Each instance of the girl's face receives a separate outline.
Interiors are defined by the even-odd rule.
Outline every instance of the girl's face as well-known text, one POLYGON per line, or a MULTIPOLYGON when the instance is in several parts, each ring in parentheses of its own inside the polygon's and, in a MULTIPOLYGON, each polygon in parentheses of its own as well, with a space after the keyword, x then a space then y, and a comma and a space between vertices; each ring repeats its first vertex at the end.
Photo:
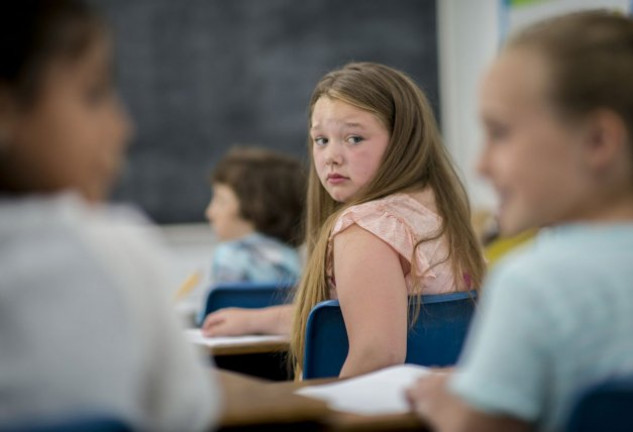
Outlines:
POLYGON ((30 191, 53 192, 66 189, 78 190, 88 201, 99 201, 105 198, 121 166, 126 143, 130 136, 131 127, 113 87, 110 68, 110 46, 105 37, 99 37, 78 60, 52 60, 43 77, 39 91, 33 104, 24 109, 14 102, 8 115, 11 159, 21 185, 30 191))
POLYGON ((390 138, 387 129, 375 115, 344 102, 326 97, 321 97, 314 105, 310 133, 313 157, 317 174, 323 186, 332 198, 339 202, 346 202, 373 178, 379 167, 390 138))
POLYGON ((506 234, 514 234, 529 228, 555 224, 575 219, 586 202, 585 194, 589 185, 587 176, 583 170, 582 143, 586 138, 582 127, 563 122, 547 99, 548 72, 546 61, 535 52, 519 48, 503 54, 492 66, 483 80, 480 95, 480 115, 485 129, 485 142, 478 168, 481 174, 490 179, 500 198, 499 220, 502 232, 506 234))
POLYGON ((205 212, 206 217, 210 222, 216 235, 220 241, 226 241, 236 239, 253 232, 254 230, 253 224, 241 217, 239 199, 231 187, 227 185, 216 182, 213 186, 213 196, 205 212))

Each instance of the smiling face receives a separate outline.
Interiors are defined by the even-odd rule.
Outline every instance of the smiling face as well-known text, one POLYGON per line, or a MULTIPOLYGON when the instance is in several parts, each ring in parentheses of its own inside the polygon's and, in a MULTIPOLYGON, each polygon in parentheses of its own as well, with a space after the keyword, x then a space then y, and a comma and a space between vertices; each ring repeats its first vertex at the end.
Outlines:
POLYGON ((95 40, 86 53, 76 60, 58 60, 52 62, 43 78, 40 92, 34 104, 24 108, 15 100, 9 114, 10 154, 12 169, 15 173, 15 184, 21 189, 49 192, 67 189, 78 190, 88 201, 99 201, 105 198, 120 168, 126 144, 129 138, 131 126, 121 106, 111 81, 110 60, 110 45, 104 36, 95 40))
POLYGON ((479 162, 479 171, 492 182, 500 198, 499 219, 502 232, 511 235, 529 228, 550 225, 577 219, 587 201, 587 192, 592 186, 583 159, 582 145, 586 140, 586 132, 582 126, 564 122, 547 98, 548 70, 546 61, 534 51, 516 49, 505 53, 494 63, 483 80, 480 96, 480 113, 485 131, 485 146, 479 162))
POLYGON ((385 126, 374 114, 339 100, 323 96, 317 100, 313 108, 310 133, 313 159, 319 180, 328 193, 335 201, 346 202, 351 198, 363 187, 372 180, 380 165, 384 153, 389 143, 389 134, 385 126))

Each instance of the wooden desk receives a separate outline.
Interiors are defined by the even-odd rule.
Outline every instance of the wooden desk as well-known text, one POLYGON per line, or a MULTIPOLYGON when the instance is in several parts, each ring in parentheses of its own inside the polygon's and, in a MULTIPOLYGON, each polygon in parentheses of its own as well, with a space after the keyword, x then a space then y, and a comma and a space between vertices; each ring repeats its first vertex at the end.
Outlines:
MULTIPOLYGON (((419 432, 430 431, 427 425, 412 413, 383 415, 363 415, 341 412, 328 409, 328 416, 324 420, 325 430, 332 431, 343 431, 347 432, 356 431, 415 431, 419 432)), ((269 386, 274 386, 278 392, 285 388, 290 392, 294 392, 300 388, 306 386, 321 384, 335 381, 335 379, 318 379, 298 382, 270 383, 269 386)))
POLYGON ((302 429, 322 430, 321 421, 328 413, 327 404, 323 402, 294 394, 292 389, 285 387, 275 387, 271 382, 227 371, 217 370, 224 393, 224 409, 220 424, 222 430, 235 430, 252 428, 259 430, 279 430, 285 428, 290 431, 295 427, 301 425, 302 429))
POLYGON ((225 337, 209 338, 203 337, 199 329, 191 328, 184 331, 185 337, 188 341, 205 350, 212 356, 269 353, 287 352, 289 349, 289 338, 282 336, 255 336, 225 337))
POLYGON ((244 340, 228 338, 202 338, 198 330, 194 329, 188 329, 185 334, 188 340, 213 358, 215 365, 219 368, 233 371, 248 375, 255 376, 277 381, 283 381, 291 378, 287 365, 287 354, 289 350, 289 338, 280 336, 256 337, 245 336, 244 340))
POLYGON ((328 382, 333 380, 312 380, 301 382, 269 382, 220 370, 220 379, 225 388, 226 402, 226 411, 221 423, 221 427, 250 426, 273 424, 288 424, 308 423, 316 428, 312 430, 345 432, 358 431, 415 431, 422 432, 431 430, 412 413, 391 415, 368 416, 339 412, 328 409, 324 402, 294 394, 296 390, 304 386, 328 382))
POLYGON ((204 347, 210 355, 219 356, 253 354, 274 353, 287 353, 289 350, 289 340, 284 341, 270 341, 249 343, 238 345, 218 345, 214 347, 204 347))

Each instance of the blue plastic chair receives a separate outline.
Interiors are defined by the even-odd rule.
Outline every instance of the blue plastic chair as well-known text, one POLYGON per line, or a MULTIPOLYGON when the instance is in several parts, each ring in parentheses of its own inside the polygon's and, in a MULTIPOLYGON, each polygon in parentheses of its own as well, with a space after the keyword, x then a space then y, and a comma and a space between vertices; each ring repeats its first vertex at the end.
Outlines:
POLYGON ((253 308, 259 308, 287 303, 294 283, 267 283, 237 282, 235 283, 224 283, 214 286, 209 292, 204 310, 204 314, 199 317, 200 323, 210 313, 220 309, 230 307, 253 308))
POLYGON ((594 385, 581 392, 573 406, 566 430, 568 432, 591 432, 595 431, 608 432, 628 432, 633 431, 633 376, 616 377, 594 385))
POLYGON ((34 420, 27 423, 18 424, 11 426, 4 426, 0 427, 0 432, 57 432, 61 431, 66 432, 132 432, 132 429, 125 423, 117 419, 109 417, 86 417, 82 416, 73 419, 50 421, 40 421, 34 420))
MULTIPOLYGON (((476 291, 422 296, 419 316, 413 327, 409 329, 407 341, 407 354, 405 362, 428 366, 449 366, 455 364, 461 351, 475 307, 476 291)), ((338 376, 348 353, 349 345, 341 310, 337 299, 318 303, 312 310, 307 320, 303 370, 303 378, 308 379, 338 376)))

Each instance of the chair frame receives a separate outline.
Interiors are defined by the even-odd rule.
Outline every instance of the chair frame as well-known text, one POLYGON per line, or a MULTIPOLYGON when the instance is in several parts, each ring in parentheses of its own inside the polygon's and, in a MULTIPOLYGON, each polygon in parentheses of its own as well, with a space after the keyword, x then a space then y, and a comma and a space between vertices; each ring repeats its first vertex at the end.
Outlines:
MULTIPOLYGON (((429 366, 450 366, 456 363, 465 340, 476 303, 477 293, 472 291, 433 295, 424 295, 419 298, 420 305, 418 319, 409 329, 407 339, 407 354, 405 362, 429 366)), ((343 317, 338 300, 329 300, 317 304, 312 310, 307 320, 303 370, 303 379, 338 376, 348 353, 349 345, 343 317)), ((418 298, 413 298, 410 303, 410 316, 414 312, 418 298)))
POLYGON ((633 431, 633 375, 616 377, 591 385, 581 392, 574 403, 565 430, 569 432, 588 432, 593 431, 624 432, 633 431))
POLYGON ((203 321, 208 314, 227 307, 255 308, 259 308, 286 303, 290 297, 296 282, 273 283, 234 282, 236 283, 221 283, 214 286, 210 289, 205 303, 204 314, 199 317, 199 321, 203 321))

